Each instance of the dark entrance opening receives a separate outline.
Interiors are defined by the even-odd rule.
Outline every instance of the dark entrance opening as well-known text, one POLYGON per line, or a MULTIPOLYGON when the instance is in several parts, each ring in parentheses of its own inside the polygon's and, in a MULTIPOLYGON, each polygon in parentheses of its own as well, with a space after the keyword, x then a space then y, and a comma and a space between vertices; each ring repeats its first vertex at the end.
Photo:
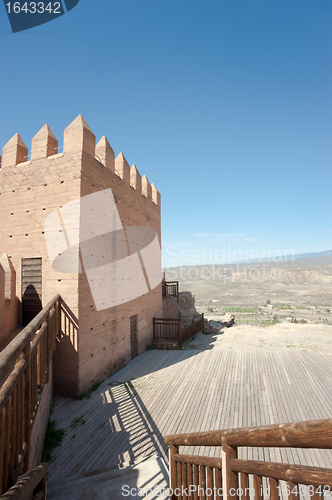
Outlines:
POLYGON ((42 258, 22 258, 22 267, 21 282, 22 286, 21 290, 22 294, 22 326, 26 326, 42 309, 42 258))
POLYGON ((130 317, 130 334, 131 354, 131 359, 135 358, 137 355, 137 315, 135 315, 130 317))

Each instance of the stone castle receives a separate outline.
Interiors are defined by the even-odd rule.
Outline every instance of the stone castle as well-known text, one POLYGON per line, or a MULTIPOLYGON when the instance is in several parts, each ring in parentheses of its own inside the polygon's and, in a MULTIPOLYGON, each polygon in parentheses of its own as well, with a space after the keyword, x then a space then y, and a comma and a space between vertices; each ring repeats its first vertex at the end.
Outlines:
MULTIPOLYGON (((50 214, 72 201, 111 188, 122 226, 144 226, 156 232, 160 246, 161 240, 160 195, 154 184, 150 184, 146 176, 141 177, 135 165, 129 166, 122 152, 115 159, 113 150, 104 135, 96 145, 95 136, 80 114, 64 131, 63 151, 59 152, 58 141, 46 124, 32 139, 31 152, 28 157, 28 149, 18 134, 14 135, 4 147, 0 172, 0 211, 1 215, 0 276, 0 341, 7 342, 16 326, 27 324, 56 294, 60 294, 62 302, 62 312, 61 337, 57 339, 57 346, 53 359, 54 385, 55 391, 75 398, 86 392, 94 383, 105 379, 129 363, 134 356, 142 353, 153 339, 153 317, 177 317, 176 300, 163 305, 161 279, 156 286, 147 281, 146 293, 108 309, 97 310, 85 272, 59 272, 52 267, 45 239, 45 221, 50 214)), ((56 230, 62 238, 69 238, 69 228, 56 230)), ((80 232, 81 226, 76 226, 75 230, 80 232)), ((147 274, 143 264, 144 278, 147 274)))

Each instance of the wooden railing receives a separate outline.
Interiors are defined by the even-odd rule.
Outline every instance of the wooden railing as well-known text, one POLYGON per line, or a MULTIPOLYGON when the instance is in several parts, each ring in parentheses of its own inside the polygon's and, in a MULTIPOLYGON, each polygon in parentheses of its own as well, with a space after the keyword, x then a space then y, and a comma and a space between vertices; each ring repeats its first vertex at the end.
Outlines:
POLYGON ((159 339, 179 341, 179 333, 181 329, 181 319, 173 319, 153 318, 153 336, 154 340, 159 339))
POLYGON ((190 338, 192 338, 193 339, 196 334, 203 330, 204 330, 204 314, 199 314, 201 315, 197 316, 191 320, 183 324, 181 324, 180 337, 180 347, 186 341, 190 338))
POLYGON ((165 436, 165 442, 169 447, 170 487, 172 491, 171 499, 182 498, 194 500, 261 500, 266 497, 272 500, 285 499, 294 500, 307 497, 313 500, 323 499, 323 489, 328 493, 332 490, 332 469, 254 460, 238 459, 237 447, 319 448, 332 449, 332 419, 294 423, 273 425, 258 427, 165 436), (221 446, 221 457, 209 457, 179 454, 179 446, 221 446))
POLYGON ((179 299, 179 282, 177 281, 168 281, 170 282, 163 281, 162 284, 162 296, 165 297, 177 297, 177 302, 179 299))
POLYGON ((18 482, 3 495, 0 498, 4 500, 25 500, 29 498, 33 495, 32 500, 39 500, 46 499, 46 476, 48 469, 48 463, 42 463, 37 467, 26 475, 23 479, 18 482))
POLYGON ((0 494, 4 493, 7 489, 15 484, 19 475, 28 471, 29 467, 29 451, 31 430, 38 408, 43 388, 49 377, 49 368, 56 337, 60 331, 60 296, 56 295, 47 305, 10 343, 0 354, 0 494))
POLYGON ((171 340, 179 343, 179 348, 187 340, 195 335, 204 329, 204 314, 202 314, 183 324, 182 324, 180 319, 175 319, 153 318, 153 335, 154 341, 159 340, 171 340))

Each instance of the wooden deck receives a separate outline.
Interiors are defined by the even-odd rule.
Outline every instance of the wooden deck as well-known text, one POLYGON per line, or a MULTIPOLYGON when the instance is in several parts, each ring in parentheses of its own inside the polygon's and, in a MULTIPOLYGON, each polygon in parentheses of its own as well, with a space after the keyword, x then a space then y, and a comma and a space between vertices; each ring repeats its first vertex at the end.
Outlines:
MULTIPOLYGON (((135 359, 128 366, 106 381, 87 399, 78 401, 56 396, 53 418, 57 419, 57 427, 67 430, 62 446, 54 451, 55 460, 50 466, 48 478, 51 482, 124 463, 139 461, 145 456, 160 455, 168 462, 167 449, 163 442, 163 437, 168 434, 241 427, 306 420, 332 418, 332 356, 303 351, 253 351, 213 350, 201 351, 180 351, 150 351, 135 359)), ((323 450, 265 449, 241 449, 241 458, 249 458, 305 464, 332 468, 332 452, 323 450)), ((220 449, 191 449, 189 453, 219 455, 220 449)), ((181 452, 186 453, 188 449, 182 448, 181 452)))

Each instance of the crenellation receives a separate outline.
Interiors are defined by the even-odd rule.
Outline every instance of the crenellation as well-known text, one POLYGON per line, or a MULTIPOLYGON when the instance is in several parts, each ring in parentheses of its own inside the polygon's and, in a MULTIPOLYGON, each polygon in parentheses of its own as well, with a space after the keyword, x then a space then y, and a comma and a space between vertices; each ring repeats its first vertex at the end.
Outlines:
POLYGON ((117 157, 116 156, 115 163, 115 169, 119 176, 125 183, 129 185, 130 183, 130 168, 128 163, 125 157, 121 151, 117 157))
POLYGON ((107 139, 104 135, 96 145, 95 152, 96 157, 98 161, 113 172, 115 171, 115 165, 114 152, 107 139))
POLYGON ((31 149, 31 160, 35 160, 42 159, 58 154, 58 141, 47 124, 45 124, 36 135, 32 138, 31 149))
POLYGON ((67 155, 67 154, 71 154, 73 156, 81 155, 85 153, 95 158, 95 136, 85 121, 81 114, 76 119, 68 125, 64 132, 64 138, 63 153, 67 155))
POLYGON ((2 169, 7 167, 14 166, 20 163, 27 161, 28 153, 28 149, 27 147, 17 132, 4 146, 2 152, 3 152, 2 157, 2 169))
POLYGON ((143 192, 142 191, 142 179, 140 173, 139 173, 135 164, 133 164, 130 170, 130 185, 139 193, 143 192))
POLYGON ((161 203, 161 197, 160 193, 156 187, 154 183, 151 184, 152 192, 152 199, 153 203, 160 207, 161 203))
POLYGON ((147 175, 143 175, 142 180, 142 193, 148 200, 152 200, 152 189, 150 184, 146 176, 147 175))

